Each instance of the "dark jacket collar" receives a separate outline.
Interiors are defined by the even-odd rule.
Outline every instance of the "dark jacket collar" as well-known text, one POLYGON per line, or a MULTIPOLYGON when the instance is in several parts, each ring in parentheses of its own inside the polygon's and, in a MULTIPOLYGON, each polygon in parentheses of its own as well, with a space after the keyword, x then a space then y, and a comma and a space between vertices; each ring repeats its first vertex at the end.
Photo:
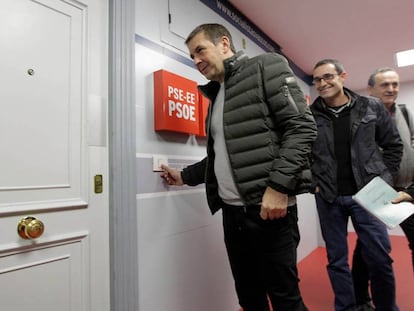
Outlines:
MULTIPOLYGON (((325 110, 325 105, 322 98, 319 95, 314 101, 311 106, 312 109, 315 110, 325 110)), ((345 87, 343 87, 345 94, 347 94, 347 96, 351 98, 348 99, 353 103, 359 98, 361 97, 360 95, 356 93, 345 87)))
POLYGON ((248 60, 248 57, 243 51, 239 51, 229 58, 224 60, 225 77, 225 81, 236 71, 237 71, 244 62, 248 60))
MULTIPOLYGON (((235 72, 239 69, 244 62, 248 60, 248 56, 242 51, 239 51, 229 58, 228 58, 223 61, 224 65, 225 75, 225 81, 235 72)), ((199 90, 211 101, 214 102, 215 99, 220 88, 220 83, 216 81, 211 81, 205 85, 198 86, 199 90)))

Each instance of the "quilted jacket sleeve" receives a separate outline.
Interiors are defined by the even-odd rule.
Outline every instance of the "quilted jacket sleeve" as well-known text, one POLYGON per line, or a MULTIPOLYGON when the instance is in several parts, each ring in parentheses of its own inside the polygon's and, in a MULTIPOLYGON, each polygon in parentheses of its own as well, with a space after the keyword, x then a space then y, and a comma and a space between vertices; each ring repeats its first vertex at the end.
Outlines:
POLYGON ((301 180, 303 175, 310 175, 309 161, 312 144, 316 137, 317 131, 315 122, 312 113, 307 105, 305 97, 298 84, 287 61, 283 56, 276 54, 269 54, 264 59, 262 68, 265 94, 274 122, 277 128, 277 132, 281 133, 279 155, 274 160, 268 183, 271 187, 277 190, 289 193, 296 189, 301 180))

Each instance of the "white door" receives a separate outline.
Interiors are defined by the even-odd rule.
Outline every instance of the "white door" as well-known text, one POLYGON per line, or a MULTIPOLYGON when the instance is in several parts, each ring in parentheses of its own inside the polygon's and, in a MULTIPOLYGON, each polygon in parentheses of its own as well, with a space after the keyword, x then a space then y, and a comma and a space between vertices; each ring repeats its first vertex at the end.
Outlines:
POLYGON ((107 128, 106 116, 108 57, 107 0, 1 0, 0 5, 0 284, 1 310, 10 311, 40 310, 45 311, 56 311, 109 310, 109 261, 107 128))

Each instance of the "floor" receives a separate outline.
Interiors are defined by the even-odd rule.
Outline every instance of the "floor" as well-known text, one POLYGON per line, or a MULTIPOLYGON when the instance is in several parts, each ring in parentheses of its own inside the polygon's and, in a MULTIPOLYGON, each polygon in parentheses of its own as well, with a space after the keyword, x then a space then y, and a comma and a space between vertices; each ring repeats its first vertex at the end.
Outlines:
MULTIPOLYGON (((301 280, 300 285, 303 298, 310 311, 334 311, 333 303, 334 298, 326 270, 327 261, 325 247, 319 247, 306 257, 298 264, 299 276, 301 280)), ((405 236, 391 236, 392 250, 391 256, 394 260, 394 267, 397 289, 397 303, 401 311, 414 311, 414 298, 410 295, 414 295, 414 277, 410 254, 407 241, 405 236)), ((353 250, 355 245, 356 237, 356 233, 350 232, 348 239, 349 250, 353 250)))
MULTIPOLYGON (((298 264, 299 274, 301 280, 300 285, 303 298, 310 311, 333 311, 333 294, 326 270, 327 261, 325 248, 321 247, 315 250, 298 264)), ((391 236, 392 250, 391 256, 394 258, 394 267, 397 289, 397 303, 401 311, 414 311, 414 300, 412 295, 414 294, 414 277, 409 248, 407 240, 405 236, 391 236)), ((356 233, 350 233, 348 239, 349 249, 353 250, 356 239, 356 233)))

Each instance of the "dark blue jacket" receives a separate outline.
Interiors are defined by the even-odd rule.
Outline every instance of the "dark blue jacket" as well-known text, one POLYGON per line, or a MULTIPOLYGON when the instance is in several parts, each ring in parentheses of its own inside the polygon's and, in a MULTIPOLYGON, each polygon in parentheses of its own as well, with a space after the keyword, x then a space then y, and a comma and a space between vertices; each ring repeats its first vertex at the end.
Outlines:
MULTIPOLYGON (((388 112, 378 99, 371 97, 361 96, 345 88, 355 102, 351 109, 350 121, 351 137, 350 136, 352 170, 358 191, 375 176, 380 176, 391 185, 397 176, 403 150, 403 146, 398 132, 388 112)), ((318 135, 312 149, 312 164, 313 190, 318 186, 320 195, 329 202, 333 202, 337 195, 337 164, 335 154, 333 136, 333 125, 321 97, 318 97, 311 106, 312 111, 317 125, 318 135)))

